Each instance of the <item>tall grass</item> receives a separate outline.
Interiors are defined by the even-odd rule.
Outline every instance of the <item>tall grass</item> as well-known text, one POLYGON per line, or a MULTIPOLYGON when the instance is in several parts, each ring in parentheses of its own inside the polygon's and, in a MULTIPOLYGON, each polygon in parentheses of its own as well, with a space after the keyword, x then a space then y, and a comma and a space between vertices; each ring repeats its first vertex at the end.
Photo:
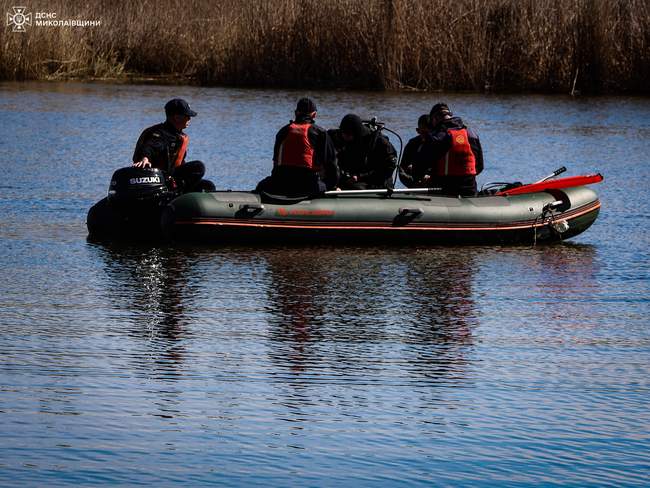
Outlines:
MULTIPOLYGON (((51 0, 45 10, 57 12, 58 18, 101 19, 102 26, 91 28, 28 27, 26 33, 13 33, 4 21, 0 36, 0 80, 159 77, 185 82, 266 86, 333 87, 379 89, 474 90, 572 92, 648 92, 650 75, 650 3, 646 0, 275 0, 252 2, 244 0, 156 0, 99 2, 51 0)), ((3 16, 16 3, 12 0, 0 0, 3 16)))

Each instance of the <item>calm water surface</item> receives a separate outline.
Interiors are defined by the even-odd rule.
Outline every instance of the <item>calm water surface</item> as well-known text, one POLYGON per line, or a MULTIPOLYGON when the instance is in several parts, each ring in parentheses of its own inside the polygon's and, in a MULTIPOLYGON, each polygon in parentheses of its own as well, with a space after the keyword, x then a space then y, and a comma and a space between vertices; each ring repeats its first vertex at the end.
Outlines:
MULTIPOLYGON (((650 103, 649 99, 455 95, 441 97, 481 133, 487 164, 479 182, 537 179, 565 164, 572 175, 600 171, 607 179, 597 187, 604 208, 593 228, 567 244, 533 247, 259 247, 95 245, 86 241, 85 213, 105 193, 113 170, 128 163, 140 129, 160 121, 163 102, 175 96, 187 97, 199 114, 190 127, 190 157, 202 159, 219 188, 248 189, 269 172, 274 132, 291 118, 298 91, 81 84, 0 84, 0 216, 0 485, 193 484, 292 486, 432 485, 471 486, 482 485, 647 486, 650 469, 650 199, 650 103)), ((319 123, 331 128, 348 112, 379 116, 406 138, 412 137, 418 116, 440 99, 436 94, 311 93, 319 105, 319 123)))

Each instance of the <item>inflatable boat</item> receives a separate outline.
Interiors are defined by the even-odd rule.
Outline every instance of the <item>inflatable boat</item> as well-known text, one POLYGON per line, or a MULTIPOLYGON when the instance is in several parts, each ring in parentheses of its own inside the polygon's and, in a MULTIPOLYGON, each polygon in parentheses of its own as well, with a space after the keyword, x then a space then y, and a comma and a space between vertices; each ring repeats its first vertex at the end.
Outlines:
POLYGON ((162 175, 155 170, 125 168, 114 175, 108 197, 91 208, 87 220, 90 237, 99 238, 167 238, 218 244, 236 242, 263 244, 270 243, 377 243, 446 245, 451 244, 514 244, 552 242, 571 238, 587 230, 597 218, 601 206, 596 192, 584 185, 602 180, 602 175, 592 175, 566 178, 490 192, 473 197, 440 196, 434 189, 335 191, 309 198, 295 198, 241 191, 221 191, 175 195, 165 188, 162 175))

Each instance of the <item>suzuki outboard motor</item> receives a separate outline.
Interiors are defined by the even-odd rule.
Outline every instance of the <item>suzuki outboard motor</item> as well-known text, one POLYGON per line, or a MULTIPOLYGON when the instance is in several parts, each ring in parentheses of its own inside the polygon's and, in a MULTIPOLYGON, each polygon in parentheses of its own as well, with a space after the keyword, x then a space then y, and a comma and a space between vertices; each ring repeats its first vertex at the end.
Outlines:
POLYGON ((171 191, 167 183, 165 175, 161 170, 130 167, 125 167, 114 172, 109 187, 108 196, 93 206, 89 211, 87 218, 87 224, 90 237, 94 239, 107 239, 118 238, 122 236, 130 238, 141 237, 146 239, 159 237, 161 232, 160 217, 163 207, 176 196, 176 192, 171 191))
POLYGON ((135 212, 153 208, 166 203, 171 198, 172 194, 169 190, 164 173, 158 169, 130 167, 125 167, 114 172, 110 184, 108 194, 108 200, 110 204, 120 210, 135 212))

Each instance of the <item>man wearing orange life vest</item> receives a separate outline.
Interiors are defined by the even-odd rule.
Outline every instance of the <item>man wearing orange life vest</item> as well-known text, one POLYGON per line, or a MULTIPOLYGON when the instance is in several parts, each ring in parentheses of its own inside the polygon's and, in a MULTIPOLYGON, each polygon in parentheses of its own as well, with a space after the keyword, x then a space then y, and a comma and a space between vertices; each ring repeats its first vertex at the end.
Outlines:
POLYGON ((430 113, 431 124, 433 128, 423 149, 423 156, 426 160, 428 167, 422 182, 424 186, 434 186, 442 188, 442 194, 469 196, 476 194, 476 176, 483 171, 483 153, 478 135, 464 124, 461 118, 454 116, 447 105, 443 103, 435 104, 430 113))
POLYGON ((184 99, 172 99, 165 105, 166 121, 148 128, 143 131, 137 142, 133 157, 133 166, 144 168, 157 168, 163 170, 167 176, 171 177, 182 192, 197 191, 212 191, 216 188, 212 182, 202 179, 205 172, 205 165, 200 161, 185 161, 189 140, 189 136, 182 131, 189 126, 191 117, 198 115, 184 99))
POLYGON ((257 190, 280 195, 292 196, 313 195, 336 188, 339 174, 336 162, 335 148, 326 130, 314 123, 317 109, 314 102, 308 98, 303 98, 298 101, 295 111, 295 119, 280 129, 276 136, 273 155, 273 168, 271 176, 261 181, 258 185, 257 190))

